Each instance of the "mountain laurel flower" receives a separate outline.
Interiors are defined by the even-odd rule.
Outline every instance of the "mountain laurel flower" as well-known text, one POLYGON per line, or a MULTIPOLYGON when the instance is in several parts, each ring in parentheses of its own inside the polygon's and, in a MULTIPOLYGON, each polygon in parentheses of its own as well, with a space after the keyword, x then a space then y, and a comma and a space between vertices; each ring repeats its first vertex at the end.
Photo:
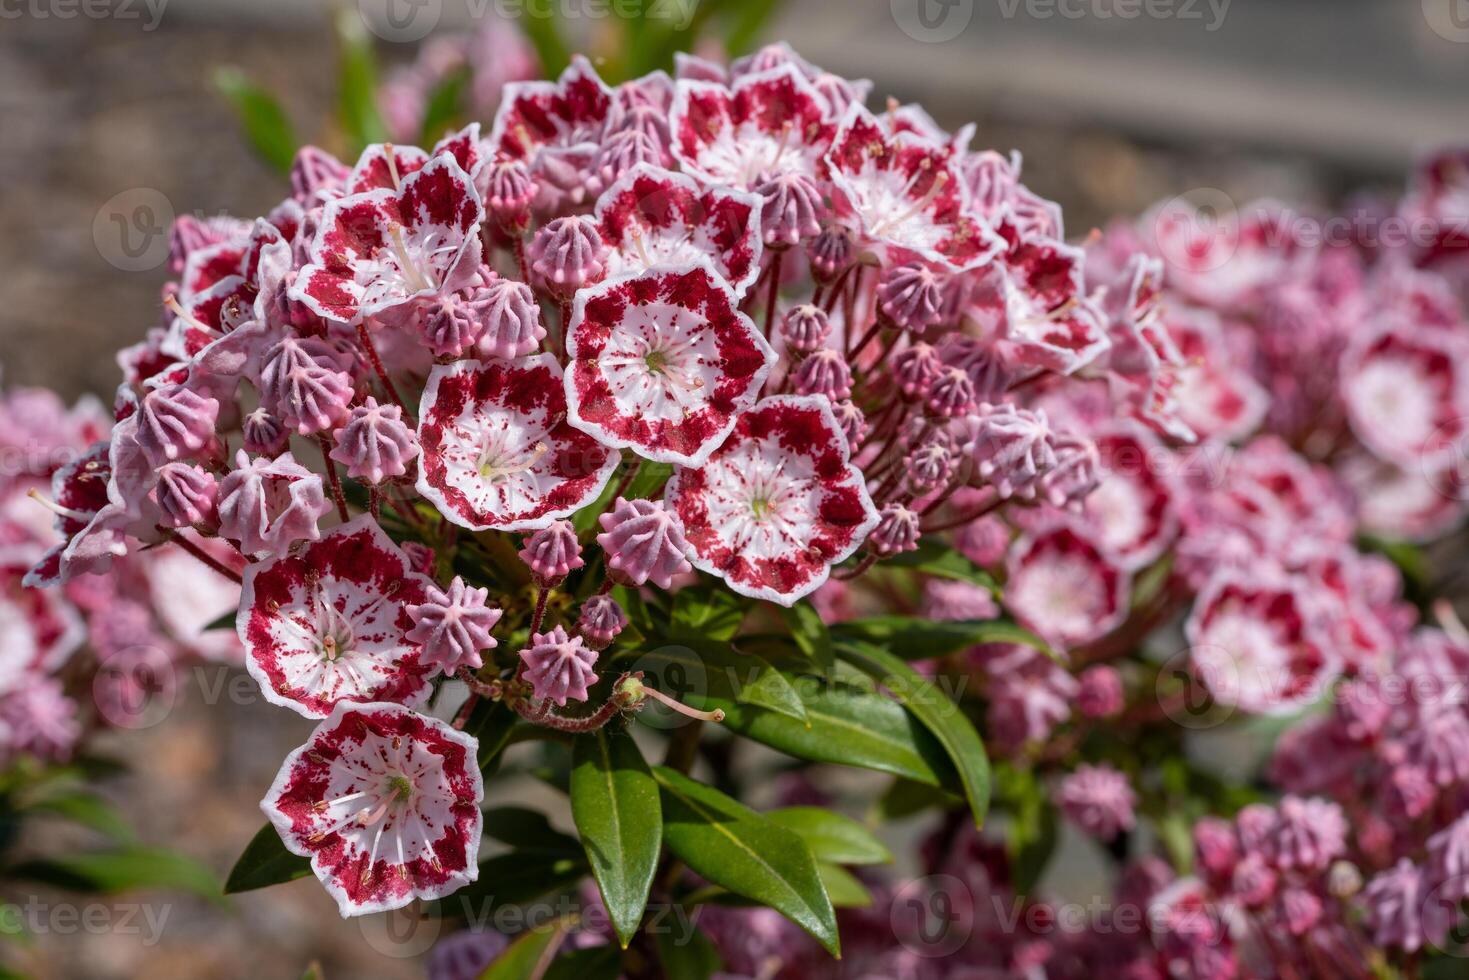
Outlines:
POLYGON ((465 307, 478 321, 481 328, 475 343, 475 352, 482 357, 495 357, 509 360, 525 356, 536 350, 547 334, 541 320, 540 308, 529 284, 498 276, 486 284, 472 288, 465 307))
POLYGON ((531 571, 533 576, 542 587, 549 587, 561 582, 571 570, 583 567, 584 563, 580 553, 580 546, 575 529, 569 521, 559 519, 544 528, 536 530, 527 536, 519 556, 531 571))
POLYGON ((601 279, 605 270, 605 247, 593 218, 586 216, 568 216, 554 219, 538 230, 532 238, 527 253, 531 270, 555 292, 568 295, 601 279))
POLYGON ((921 263, 910 263, 884 269, 877 288, 878 309, 886 321, 903 330, 919 334, 942 319, 942 283, 931 267, 921 263))
POLYGON ((824 396, 834 402, 849 399, 852 392, 852 373, 846 358, 841 352, 829 348, 817 351, 804 359, 796 370, 794 386, 798 394, 824 396))
POLYGON ((832 326, 826 312, 814 304, 805 304, 790 308, 783 317, 780 328, 780 335, 789 350, 801 353, 808 353, 820 350, 832 332, 832 326))
POLYGON ((272 347, 265 355, 261 371, 262 396, 267 406, 289 428, 301 435, 311 435, 330 430, 342 424, 348 415, 354 395, 352 377, 345 368, 347 362, 343 353, 327 341, 310 337, 287 337, 272 347))
POLYGON ((331 510, 331 503, 326 500, 322 478, 296 462, 291 453, 287 452, 274 459, 249 457, 242 449, 236 454, 235 467, 220 482, 217 500, 221 536, 235 542, 246 555, 284 555, 297 540, 316 540, 319 536, 317 520, 331 510))
POLYGON ((345 465, 349 477, 373 485, 404 475, 419 452, 416 435, 403 420, 402 410, 395 404, 380 405, 369 395, 362 404, 352 410, 345 423, 335 434, 336 444, 330 455, 332 459, 345 465))
POLYGON ((1115 668, 1107 665, 1096 665, 1083 671, 1079 676, 1080 687, 1077 699, 1077 708, 1083 716, 1092 719, 1103 719, 1117 716, 1124 708, 1124 694, 1121 676, 1115 668))
POLYGON ((849 448, 854 451, 860 446, 868 430, 866 415, 852 400, 841 400, 832 405, 833 414, 849 448))
POLYGON ((1057 804, 1068 819, 1084 832, 1104 842, 1111 841, 1121 832, 1134 827, 1137 798, 1124 774, 1109 766, 1084 764, 1063 779, 1057 797, 1057 804))
POLYGON ((155 492, 159 508, 163 515, 165 526, 179 528, 207 524, 214 520, 218 487, 215 477, 201 467, 173 461, 160 467, 158 473, 159 481, 155 492))
POLYGON ((867 547, 875 554, 881 557, 888 557, 918 549, 920 516, 902 504, 894 502, 886 505, 881 509, 879 522, 867 539, 867 547))
POLYGON ((456 293, 434 298, 426 308, 418 310, 418 324, 420 336, 424 344, 437 358, 458 358, 476 344, 484 329, 482 322, 463 300, 461 294, 456 293))
POLYGON ((610 645, 628 624, 627 616, 620 605, 609 594, 599 594, 590 597, 582 604, 576 628, 588 645, 599 651, 610 645))
POLYGON ((446 591, 433 584, 426 588, 424 602, 406 608, 414 627, 406 634, 406 639, 422 644, 422 663, 438 668, 450 677, 461 669, 478 670, 483 667, 482 651, 495 648, 498 644, 490 632, 502 616, 502 609, 487 605, 488 589, 468 586, 460 576, 455 576, 446 591))
POLYGON ((948 486, 954 475, 956 467, 953 454, 949 448, 941 442, 931 441, 919 447, 909 454, 904 461, 904 486, 917 498, 948 486))
POLYGON ((837 278, 851 268, 858 253, 850 231, 838 224, 824 230, 809 242, 806 249, 813 277, 821 284, 833 284, 837 278))
POLYGON ((598 658, 598 651, 585 646, 582 637, 568 635, 564 628, 558 626, 545 633, 533 634, 527 647, 520 652, 525 678, 532 686, 535 698, 565 707, 568 700, 586 701, 589 685, 596 681, 595 665, 598 658))
POLYGON ((911 400, 922 397, 944 368, 934 347, 921 341, 909 345, 892 357, 891 371, 903 395, 911 400))
POLYGON ((181 385, 172 385, 151 391, 142 399, 137 411, 137 443, 152 464, 158 466, 174 460, 190 458, 208 446, 213 439, 220 406, 217 400, 181 385))
POLYGON ((273 457, 279 454, 288 445, 290 433, 276 416, 262 408, 257 408, 244 417, 242 424, 242 430, 245 450, 251 455, 273 457))
POLYGON ((675 576, 692 570, 688 555, 689 547, 685 540, 683 527, 676 513, 661 501, 620 499, 598 519, 604 532, 597 536, 598 545, 604 550, 609 571, 614 579, 630 585, 642 585, 650 581, 660 588, 669 589, 675 576))
POLYGON ((486 190, 484 202, 487 211, 507 234, 523 234, 529 224, 531 205, 537 194, 536 181, 523 161, 501 158, 489 164, 485 172, 486 190))
POLYGON ((956 368, 945 368, 929 384, 925 400, 925 407, 930 414, 943 419, 957 419, 970 414, 976 408, 974 385, 966 372, 956 368))
POLYGON ((760 219, 763 238, 767 248, 790 248, 821 233, 819 219, 824 209, 823 195, 811 177, 803 173, 791 172, 776 175, 753 189, 762 200, 760 219))
POLYGON ((973 437, 968 446, 979 476, 993 485, 1003 499, 1014 495, 1034 497, 1038 479, 1056 464, 1054 437, 1045 412, 1020 409, 1009 403, 997 405, 985 404, 979 405, 973 437))

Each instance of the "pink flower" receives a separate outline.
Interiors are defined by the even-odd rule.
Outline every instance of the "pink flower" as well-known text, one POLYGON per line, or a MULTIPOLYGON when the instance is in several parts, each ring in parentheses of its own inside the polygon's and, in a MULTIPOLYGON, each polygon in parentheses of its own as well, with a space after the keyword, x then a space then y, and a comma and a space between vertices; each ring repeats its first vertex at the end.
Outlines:
POLYGON ((346 917, 403 907, 415 898, 438 899, 475 880, 482 819, 480 807, 483 791, 474 738, 396 704, 337 705, 304 745, 290 753, 260 806, 291 853, 310 858, 313 871, 346 917))
POLYGON ((596 680, 595 666, 599 652, 584 646, 581 636, 570 637, 562 627, 558 626, 545 633, 533 634, 530 638, 530 645, 519 653, 524 665, 524 676, 532 685, 535 697, 565 706, 568 700, 586 701, 588 694, 588 686, 596 680))
POLYGON ((1004 647, 988 666, 990 703, 987 715, 989 729, 1005 752, 1016 752, 1026 745, 1046 741, 1057 726, 1071 718, 1071 705, 1077 693, 1077 681, 1049 657, 1039 651, 1020 647, 1004 647))
POLYGON ((1063 779, 1057 798, 1057 804, 1068 819, 1089 835, 1103 841, 1111 841, 1122 831, 1132 829, 1135 823, 1134 811, 1137 799, 1124 774, 1108 766, 1083 764, 1063 779))
POLYGON ((759 274, 761 250, 759 218, 760 201, 754 195, 716 187, 705 190, 687 176, 653 166, 638 165, 627 172, 598 199, 595 215, 602 242, 610 249, 606 262, 608 278, 648 271, 656 267, 685 268, 707 261, 731 288, 736 299, 743 296, 759 274))
POLYGON ((431 668, 424 660, 421 642, 407 635, 414 624, 408 610, 429 600, 430 581, 411 570, 408 560, 371 518, 364 516, 333 529, 295 554, 252 565, 246 569, 237 628, 246 650, 246 667, 259 684, 266 699, 308 717, 325 718, 339 702, 391 702, 419 705, 429 693, 431 668))
POLYGON ((1153 563, 1167 550, 1178 532, 1178 520, 1174 505, 1174 490, 1168 470, 1178 465, 1157 440, 1139 426, 1124 424, 1112 425, 1098 436, 1096 445, 1102 461, 1102 475, 1099 483, 1085 498, 1082 509, 1088 525, 1093 528, 1099 541, 1130 571, 1136 571, 1153 563))
POLYGON ((610 595, 598 594, 588 598, 582 605, 576 628, 592 649, 603 649, 615 639, 627 625, 628 620, 620 605, 610 595))
POLYGON ((972 457, 979 477, 991 483, 1002 497, 1017 495, 1026 498, 1034 496, 1038 479, 1056 464, 1053 432, 1045 412, 1034 412, 1007 404, 981 405, 964 450, 972 457))
POLYGON ((898 328, 918 333, 939 322, 942 316, 942 299, 941 282, 937 274, 928 266, 919 261, 893 267, 884 270, 879 281, 877 294, 879 310, 885 318, 898 328))
POLYGON ((605 552, 609 573, 618 581, 639 586, 651 581, 660 588, 670 588, 674 577, 690 571, 689 549, 679 517, 661 501, 619 499, 610 511, 601 515, 599 521, 604 533, 597 535, 597 543, 605 552))
POLYGON ((774 249, 790 248, 821 233, 820 218, 826 209, 821 190, 808 174, 787 172, 775 176, 754 189, 761 199, 760 226, 766 247, 774 249))
POLYGON ((241 449, 236 455, 236 468, 228 473, 220 483, 217 502, 221 536, 236 542, 242 551, 250 555, 269 554, 281 557, 299 540, 315 541, 320 536, 316 521, 332 509, 326 498, 321 477, 298 464, 289 451, 274 459, 251 458, 241 449))
POLYGON ((552 160, 569 159, 593 149, 602 137, 613 107, 613 94, 585 58, 577 55, 556 82, 542 81, 511 82, 504 86, 504 92, 488 141, 496 153, 514 160, 534 160, 533 169, 539 169, 552 160))
POLYGON ((1115 668, 1099 664, 1088 668, 1079 675, 1080 688, 1077 700, 1077 708, 1084 717, 1098 719, 1113 717, 1121 712, 1125 702, 1122 678, 1115 668))
POLYGON ((850 367, 844 354, 834 349, 822 349, 814 352, 802 360, 794 372, 793 385, 798 394, 805 395, 821 395, 834 402, 851 398, 853 378, 850 367))
POLYGON ((214 439, 219 404, 216 400, 180 385, 152 390, 142 400, 138 409, 137 442, 155 467, 170 461, 194 457, 214 439))
POLYGON ((1334 859, 1345 854, 1347 827, 1345 816, 1338 804, 1322 799, 1309 799, 1288 795, 1278 805, 1278 817, 1268 846, 1274 865, 1282 869, 1298 869, 1304 871, 1321 871, 1326 869, 1334 859))
POLYGON ((1469 351, 1461 336, 1440 329, 1403 325, 1368 333, 1343 356, 1339 388, 1354 432, 1373 453, 1384 459, 1406 467, 1421 467, 1425 459, 1455 454, 1469 421, 1469 371, 1464 367, 1469 351))
POLYGON ((999 616, 1000 611, 990 590, 968 582, 934 578, 925 583, 923 597, 924 616, 938 621, 989 620, 999 616))
POLYGON ((320 316, 353 324, 421 298, 429 299, 467 284, 480 268, 481 247, 478 229, 484 212, 469 178, 452 156, 442 155, 429 162, 393 188, 379 188, 327 203, 317 236, 310 249, 310 263, 301 268, 288 294, 320 316))
POLYGON ((780 331, 787 348, 797 352, 808 353, 820 350, 833 330, 828 317, 820 307, 810 304, 790 307, 782 319, 780 331))
POLYGON ((856 550, 879 520, 860 472, 849 461, 848 447, 825 398, 781 396, 766 398, 739 419, 728 439, 701 468, 676 468, 665 495, 682 521, 692 548, 694 566, 725 579, 736 592, 788 605, 819 587, 828 578, 831 565, 842 561, 856 550))
POLYGON ((1289 712, 1313 701, 1337 675, 1339 664, 1311 617, 1311 609, 1299 586, 1289 581, 1273 583, 1254 573, 1221 569, 1200 596, 1185 626, 1192 664, 1210 693, 1221 703, 1255 713, 1276 714, 1289 712))
POLYGON ((32 675, 10 693, 0 696, 0 753, 8 760, 18 753, 26 753, 44 760, 59 761, 67 759, 83 734, 77 703, 65 695, 62 685, 55 679, 41 675, 32 675))
POLYGON ((514 359, 534 352, 547 334, 541 320, 540 309, 529 284, 497 276, 483 286, 471 290, 466 301, 466 309, 477 321, 481 328, 475 343, 475 352, 482 357, 514 359))
POLYGON ((425 587, 425 599, 421 604, 408 606, 406 611, 414 626, 406 635, 406 639, 422 645, 422 663, 441 669, 447 675, 453 675, 461 669, 479 670, 483 665, 481 652, 498 646, 490 631, 502 616, 501 609, 487 605, 488 589, 469 587, 460 576, 455 576, 446 591, 431 583, 425 587))
POLYGON ((567 423, 565 393, 559 365, 550 355, 536 355, 513 363, 465 361, 435 367, 428 378, 419 414, 420 463, 416 489, 452 521, 471 530, 534 530, 573 513, 596 498, 620 462, 619 456, 567 423))
POLYGON ((920 518, 918 514, 897 502, 885 505, 879 513, 879 522, 868 536, 867 545, 875 555, 888 557, 917 549, 920 532, 920 518))
POLYGON ((353 409, 344 425, 335 432, 336 443, 330 458, 347 466, 348 476, 376 486, 387 479, 404 475, 419 452, 415 434, 403 421, 401 409, 395 404, 381 405, 369 395, 363 404, 353 409))
POLYGON ((1024 624, 1064 647, 1080 646, 1104 635, 1119 625, 1126 616, 1130 581, 1124 569, 1087 533, 1064 523, 1029 534, 1017 543, 1008 560, 1009 576, 1003 601, 1024 624))
POLYGON ((629 447, 646 458, 692 466, 702 465, 732 430, 739 415, 754 405, 776 356, 749 318, 738 311, 738 302, 725 283, 705 264, 685 271, 661 270, 610 281, 576 295, 566 348, 571 362, 564 381, 570 423, 610 446, 629 447))
POLYGON ((685 172, 706 183, 748 190, 760 186, 777 176, 790 173, 816 176, 834 130, 826 118, 825 102, 796 67, 790 65, 739 76, 730 87, 705 81, 678 80, 671 113, 672 151, 685 172))
POLYGON ((518 557, 530 568, 534 578, 544 586, 554 585, 562 581, 569 572, 584 565, 575 528, 568 520, 558 520, 528 535, 518 557))
POLYGON ((533 237, 527 251, 530 268, 549 290, 566 296, 601 280, 606 274, 607 251, 592 217, 573 215, 556 218, 540 228, 533 237))
POLYGON ((968 213, 963 186, 952 166, 950 151, 906 134, 888 135, 871 114, 857 104, 849 108, 833 141, 827 161, 837 194, 839 212, 851 215, 860 226, 868 246, 885 262, 900 262, 913 255, 957 271, 979 268, 993 261, 1005 244, 990 228, 968 213))
POLYGON ((261 369, 262 398, 267 408, 287 426, 301 435, 312 435, 335 428, 346 421, 354 395, 353 382, 349 369, 350 359, 336 346, 320 338, 291 336, 282 340, 266 352, 261 369))
POLYGON ((215 478, 201 467, 176 462, 165 464, 159 471, 159 482, 156 490, 158 506, 167 526, 177 528, 208 523, 214 518, 218 486, 215 478))
POLYGON ((1375 945, 1397 947, 1411 954, 1426 945, 1439 945, 1458 916, 1454 899, 1447 895, 1436 895, 1425 870, 1404 856, 1392 867, 1377 874, 1367 884, 1362 897, 1375 945))

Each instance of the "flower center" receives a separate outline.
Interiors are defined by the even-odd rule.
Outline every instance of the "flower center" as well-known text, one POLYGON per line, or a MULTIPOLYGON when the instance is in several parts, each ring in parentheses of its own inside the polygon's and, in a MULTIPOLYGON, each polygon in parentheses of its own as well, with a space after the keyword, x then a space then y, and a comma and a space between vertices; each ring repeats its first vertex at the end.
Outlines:
POLYGON ((496 481, 534 468, 542 457, 551 450, 545 442, 537 442, 532 448, 528 457, 515 461, 518 452, 500 443, 490 442, 485 445, 481 451, 477 464, 478 472, 481 478, 487 481, 496 481))
POLYGON ((668 362, 667 354, 661 350, 654 349, 649 351, 645 356, 644 360, 646 365, 650 371, 656 374, 662 374, 667 366, 668 362))

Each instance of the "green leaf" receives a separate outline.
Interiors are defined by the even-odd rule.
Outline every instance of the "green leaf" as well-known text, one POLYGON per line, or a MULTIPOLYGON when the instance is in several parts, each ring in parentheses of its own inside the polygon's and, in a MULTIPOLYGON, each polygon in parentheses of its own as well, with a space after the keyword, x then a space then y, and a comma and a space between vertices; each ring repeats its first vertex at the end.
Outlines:
POLYGON ((481 700, 471 712, 464 730, 478 740, 478 764, 483 773, 491 773, 496 769, 504 750, 510 743, 518 718, 515 712, 502 703, 481 700))
POLYGON ((421 143, 426 146, 432 146, 454 128, 454 123, 460 116, 462 101, 470 79, 470 73, 466 68, 451 73, 434 88, 425 107, 421 131, 421 143))
POLYGON ((313 961, 308 966, 301 976, 300 980, 324 980, 324 971, 319 962, 313 961))
POLYGON ((966 582, 988 589, 997 599, 1001 593, 999 584, 991 574, 974 563, 940 537, 926 536, 920 539, 917 549, 884 560, 879 568, 907 568, 937 577, 966 582))
POLYGON ((707 980, 722 969, 723 965, 718 951, 710 939, 696 927, 684 909, 680 908, 681 915, 676 922, 665 923, 665 927, 655 933, 655 943, 665 976, 682 980, 707 980), (680 925, 688 929, 687 935, 680 934, 680 925))
POLYGON ((571 914, 557 919, 546 925, 529 930, 520 936, 480 974, 479 980, 544 980, 557 951, 564 942, 569 932, 578 922, 578 916, 571 914))
POLYGON ((387 131, 377 108, 377 60, 371 37, 357 11, 343 10, 338 12, 334 20, 340 52, 338 83, 339 113, 341 125, 353 143, 354 155, 369 144, 381 142, 387 138, 387 131))
POLYGON ((874 813, 877 821, 883 823, 904 819, 934 808, 948 808, 959 800, 940 788, 897 777, 875 804, 874 813))
POLYGON ((204 631, 210 631, 220 629, 228 629, 233 631, 236 627, 238 616, 238 610, 231 610, 216 619, 204 627, 204 631))
POLYGON ((1058 816, 1044 785, 1034 770, 1005 763, 996 768, 996 794, 1010 818, 1007 830, 1006 848, 1013 871, 1016 889, 1022 896, 1031 894, 1042 876, 1056 848, 1059 838, 1058 816))
POLYGON ((275 827, 267 823, 252 839, 231 870, 224 888, 224 894, 233 894, 265 887, 298 879, 311 873, 309 859, 287 851, 275 827))
POLYGON ((219 898, 218 884, 212 872, 192 859, 167 849, 148 847, 120 847, 104 851, 78 852, 21 862, 6 869, 7 876, 45 883, 70 890, 97 892, 109 894, 137 889, 161 889, 186 892, 210 898, 219 898))
POLYGON ((814 663, 822 667, 830 667, 834 659, 831 632, 814 607, 807 601, 801 601, 793 606, 781 609, 781 613, 789 628, 797 647, 814 663))
POLYGON ((838 865, 818 860, 817 869, 834 908, 865 908, 872 906, 872 897, 863 883, 848 871, 838 865))
POLYGON ((945 656, 977 645, 989 643, 1014 643, 1032 647, 1053 657, 1057 656, 1042 639, 1012 621, 1003 619, 950 621, 935 621, 914 617, 891 615, 845 622, 833 626, 832 633, 839 640, 858 640, 880 645, 902 660, 909 661, 945 656))
POLYGON ((710 646, 698 652, 685 646, 670 646, 639 654, 637 663, 651 674, 682 671, 685 678, 703 678, 702 689, 679 691, 685 701, 704 710, 722 709, 726 714, 723 727, 800 759, 872 769, 935 786, 955 785, 958 779, 939 742, 910 714, 891 699, 866 690, 807 677, 789 678, 796 686, 808 717, 805 723, 777 712, 738 701, 739 682, 749 668, 748 661, 724 647, 710 646))
POLYGON ((662 814, 658 786, 631 735, 626 732, 609 732, 605 729, 578 739, 574 747, 570 791, 573 816, 611 922, 623 947, 630 942, 642 920, 662 846, 662 814))
POLYGON ((664 766, 653 769, 663 793, 665 837, 671 851, 698 874, 717 885, 770 906, 810 933, 834 956, 839 956, 840 944, 833 908, 817 871, 811 851, 798 835, 776 824, 720 792, 664 766))
MULTIPOLYGON (((223 67, 216 70, 213 76, 214 86, 230 104, 238 117, 250 145, 263 160, 281 173, 288 173, 293 162, 298 144, 288 117, 273 95, 256 85, 239 68, 223 67)), ((233 625, 234 616, 231 612, 229 625, 233 625)))
POLYGON ((755 672, 741 688, 737 696, 739 702, 781 713, 803 724, 809 724, 804 704, 795 686, 788 677, 772 665, 751 656, 751 666, 755 672))
POLYGON ((484 832, 486 836, 515 848, 563 852, 571 854, 579 854, 582 846, 577 840, 555 829, 542 812, 524 807, 508 806, 488 809, 484 814, 484 832))
POLYGON ((726 49, 732 56, 746 53, 754 47, 766 23, 779 5, 780 0, 745 0, 735 6, 737 14, 725 36, 726 49))
POLYGON ((618 947, 611 943, 567 953, 557 957, 546 971, 543 980, 618 980, 622 975, 621 955, 618 947))
POLYGON ((94 830, 119 843, 130 843, 135 839, 135 835, 125 819, 112 805, 97 795, 78 789, 69 789, 51 794, 29 805, 25 809, 30 812, 50 814, 94 830))
POLYGON ((675 642, 687 642, 702 646, 710 641, 726 642, 736 635, 750 608, 750 600, 724 587, 700 585, 680 590, 675 596, 666 638, 675 642))
POLYGON ((894 860, 891 852, 862 824, 848 817, 817 807, 791 807, 768 812, 767 817, 774 822, 800 835, 818 860, 843 865, 864 865, 888 863, 894 860))
POLYGON ((875 679, 915 715, 944 747, 959 773, 976 825, 981 826, 988 808, 991 790, 990 768, 982 740, 972 724, 952 698, 897 657, 883 649, 869 644, 846 643, 838 646, 838 656, 875 679))

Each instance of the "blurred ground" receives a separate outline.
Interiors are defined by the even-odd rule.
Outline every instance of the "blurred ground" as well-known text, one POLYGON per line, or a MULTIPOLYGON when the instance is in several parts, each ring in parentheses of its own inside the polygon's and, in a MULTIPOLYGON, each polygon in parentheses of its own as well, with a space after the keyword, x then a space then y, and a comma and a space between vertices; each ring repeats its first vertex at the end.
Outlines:
MULTIPOLYGON (((1237 0, 1219 31, 1180 21, 1102 21, 1003 15, 996 3, 979 0, 972 23, 949 44, 922 43, 900 30, 892 12, 908 0, 804 1, 791 6, 775 32, 830 69, 875 78, 877 95, 923 101, 945 125, 977 120, 975 145, 1023 151, 1028 183, 1066 208, 1071 234, 1194 187, 1221 187, 1241 201, 1264 194, 1305 202, 1337 198, 1362 185, 1394 189, 1415 150, 1469 133, 1469 106, 1463 98, 1469 49, 1432 32, 1417 0, 1237 0)), ((206 84, 213 67, 234 63, 281 94, 303 138, 319 140, 332 95, 332 63, 322 7, 309 3, 172 0, 155 32, 135 20, 42 17, 26 13, 0 20, 0 350, 4 383, 109 395, 118 380, 112 354, 154 323, 164 271, 157 263, 135 271, 116 229, 93 229, 99 210, 118 193, 161 202, 174 212, 260 214, 284 194, 283 184, 243 148, 234 122, 206 84)), ((173 899, 164 940, 155 948, 118 934, 44 937, 32 954, 38 976, 133 977, 290 977, 319 957, 330 979, 420 976, 419 962, 379 954, 359 923, 342 921, 322 889, 307 881, 235 899, 225 908, 173 899)), ((167 723, 112 741, 136 770, 109 790, 133 815, 145 841, 172 845, 224 873, 262 821, 256 805, 285 754, 311 726, 268 704, 205 703, 199 684, 189 683, 167 723)), ((516 802, 527 786, 501 785, 496 803, 516 802)), ((411 47, 385 44, 388 57, 408 58, 411 47)))

